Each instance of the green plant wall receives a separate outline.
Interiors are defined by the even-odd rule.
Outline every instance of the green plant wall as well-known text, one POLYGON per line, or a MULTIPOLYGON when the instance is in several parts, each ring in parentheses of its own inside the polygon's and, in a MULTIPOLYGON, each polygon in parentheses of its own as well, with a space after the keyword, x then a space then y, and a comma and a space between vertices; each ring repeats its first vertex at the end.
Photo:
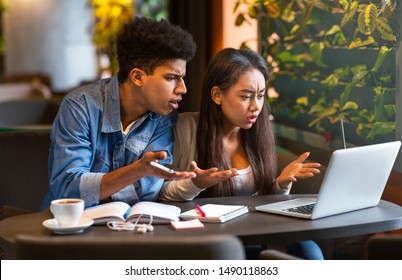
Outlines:
POLYGON ((271 89, 270 101, 274 109, 273 113, 277 122, 296 123, 304 129, 311 130, 323 135, 327 141, 339 132, 338 124, 342 118, 346 125, 351 128, 356 137, 354 141, 358 144, 380 142, 387 138, 392 139, 395 132, 395 59, 396 39, 399 34, 399 26, 397 25, 395 9, 398 2, 389 0, 367 1, 273 0, 256 0, 252 1, 238 1, 234 11, 237 15, 236 25, 240 25, 252 20, 257 20, 259 27, 259 51, 266 58, 271 68, 271 79, 268 85, 271 89))

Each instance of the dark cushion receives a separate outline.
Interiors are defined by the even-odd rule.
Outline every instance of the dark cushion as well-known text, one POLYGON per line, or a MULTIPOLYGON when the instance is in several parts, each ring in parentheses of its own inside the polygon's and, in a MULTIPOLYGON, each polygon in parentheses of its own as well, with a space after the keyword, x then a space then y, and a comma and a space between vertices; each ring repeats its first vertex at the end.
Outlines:
POLYGON ((7 205, 33 211, 38 211, 40 205, 49 187, 48 176, 48 159, 50 144, 50 131, 20 131, 16 132, 0 132, 0 209, 7 205))
POLYGON ((0 127, 6 127, 22 125, 47 124, 51 125, 58 111, 59 107, 59 102, 55 100, 41 99, 25 99, 21 100, 12 100, 8 101, 0 102, 0 127))
POLYGON ((15 241, 15 255, 16 259, 32 260, 36 259, 47 260, 53 259, 64 260, 103 260, 101 259, 111 260, 207 260, 211 259, 244 260, 245 256, 243 245, 239 238, 229 235, 213 235, 193 236, 189 235, 184 237, 170 236, 155 236, 152 238, 139 238, 132 236, 132 238, 127 238, 115 236, 97 236, 97 238, 82 235, 79 239, 74 236, 63 236, 63 238, 52 238, 48 236, 22 235, 18 235, 15 241))
POLYGON ((397 234, 395 235, 376 235, 371 237, 366 244, 366 248, 365 257, 371 260, 402 260, 402 235, 397 234))

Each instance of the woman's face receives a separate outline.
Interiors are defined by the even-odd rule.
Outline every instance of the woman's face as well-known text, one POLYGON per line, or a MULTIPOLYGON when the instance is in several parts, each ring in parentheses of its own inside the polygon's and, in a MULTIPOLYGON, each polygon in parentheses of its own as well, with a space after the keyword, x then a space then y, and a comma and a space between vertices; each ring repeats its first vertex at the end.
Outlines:
POLYGON ((240 76, 237 83, 232 86, 225 92, 221 94, 221 108, 224 118, 224 122, 225 128, 229 129, 237 127, 244 129, 249 129, 256 121, 263 107, 264 103, 266 89, 264 77, 260 71, 256 69, 251 69, 240 76))

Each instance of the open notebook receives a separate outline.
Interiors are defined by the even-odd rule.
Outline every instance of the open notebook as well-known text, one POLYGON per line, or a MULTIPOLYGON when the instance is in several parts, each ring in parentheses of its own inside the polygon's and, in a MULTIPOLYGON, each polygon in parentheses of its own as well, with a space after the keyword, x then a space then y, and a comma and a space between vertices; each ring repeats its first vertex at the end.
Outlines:
POLYGON ((192 209, 181 214, 180 218, 184 220, 198 219, 203 222, 224 223, 233 219, 249 212, 248 207, 244 205, 232 205, 210 204, 206 204, 202 206, 201 205, 200 210, 203 211, 204 216, 201 215, 197 209, 192 209))
POLYGON ((379 202, 401 145, 400 141, 385 143, 338 150, 333 153, 321 186, 318 196, 295 199, 274 203, 257 206, 256 210, 265 212, 285 215, 309 219, 315 219, 370 207, 376 206, 379 202))

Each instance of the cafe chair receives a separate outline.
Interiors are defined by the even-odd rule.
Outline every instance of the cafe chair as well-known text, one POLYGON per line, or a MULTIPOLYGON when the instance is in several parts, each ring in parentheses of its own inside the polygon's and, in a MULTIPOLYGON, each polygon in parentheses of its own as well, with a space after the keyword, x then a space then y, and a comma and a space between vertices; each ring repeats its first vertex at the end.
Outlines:
POLYGON ((1 130, 5 130, 5 128, 12 128, 24 126, 33 126, 46 125, 49 130, 58 111, 59 107, 59 101, 46 99, 22 99, 20 100, 12 100, 0 102, 0 126, 1 130))
POLYGON ((37 83, 0 83, 0 102, 10 101, 11 100, 34 99, 50 99, 53 95, 51 91, 45 84, 37 83))
POLYGON ((50 131, 8 131, 6 132, 0 132, 0 167, 1 171, 0 190, 0 219, 5 218, 19 214, 24 214, 28 211, 38 211, 39 207, 49 188, 48 175, 48 160, 50 144, 50 131))
POLYGON ((290 254, 285 253, 281 251, 274 249, 268 249, 261 251, 259 258, 259 259, 264 260, 302 260, 302 259, 297 257, 290 254))
POLYGON ((201 260, 205 259, 222 260, 241 260, 245 259, 245 253, 243 244, 237 237, 229 235, 221 235, 189 236, 177 238, 173 236, 162 237, 156 236, 150 238, 146 235, 137 235, 124 236, 113 238, 109 237, 76 235, 66 236, 46 236, 18 235, 15 241, 15 247, 14 255, 16 259, 25 260, 108 260, 201 260))
MULTIPOLYGON (((363 259, 368 260, 402 260, 402 235, 398 234, 388 235, 374 235, 368 238, 365 244, 364 254, 363 259)), ((260 259, 269 260, 300 260, 300 259, 290 254, 284 253, 278 250, 272 249, 268 249, 261 252, 260 259)))
POLYGON ((37 85, 35 84, 41 84, 46 85, 49 89, 52 88, 52 83, 51 79, 49 75, 45 73, 35 72, 26 72, 22 73, 21 72, 17 73, 6 73, 0 81, 3 84, 13 84, 24 83, 37 85))
POLYGON ((402 260, 402 235, 398 234, 392 235, 376 235, 368 239, 366 244, 365 259, 372 260, 402 260))

